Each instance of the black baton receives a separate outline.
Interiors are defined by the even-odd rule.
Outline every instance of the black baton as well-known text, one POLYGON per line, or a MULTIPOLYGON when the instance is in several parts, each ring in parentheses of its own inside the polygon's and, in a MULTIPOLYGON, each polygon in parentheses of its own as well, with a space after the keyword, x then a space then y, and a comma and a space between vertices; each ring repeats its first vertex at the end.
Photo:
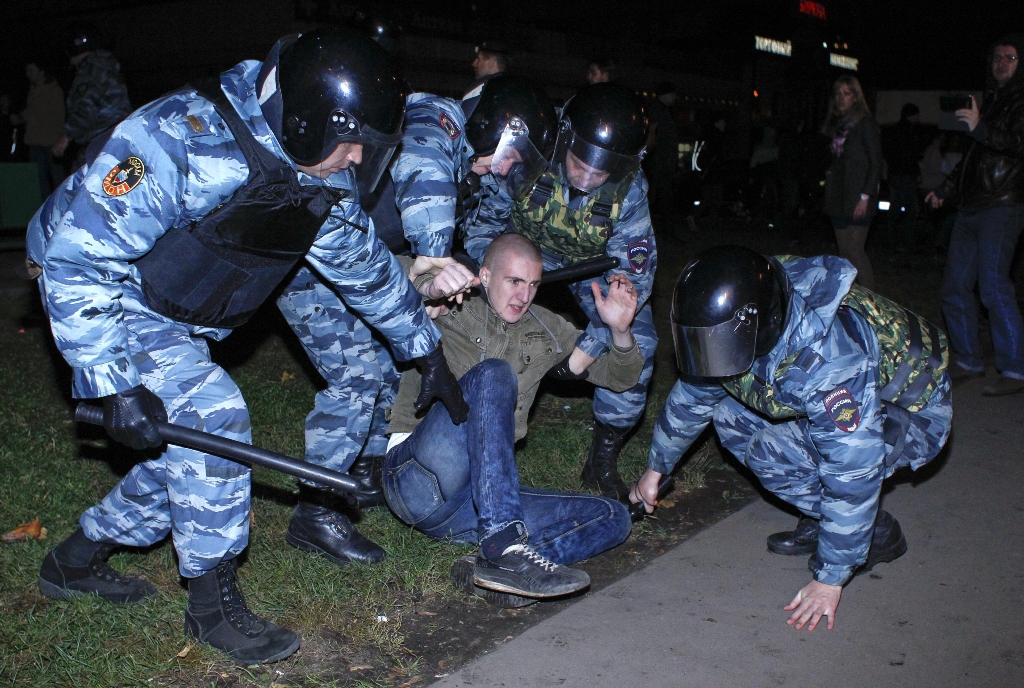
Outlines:
MULTIPOLYGON (((362 489, 357 480, 345 474, 294 459, 288 456, 237 441, 169 423, 156 421, 156 425, 161 436, 168 443, 216 455, 241 463, 257 465, 323 485, 338 493, 354 493, 362 489)), ((103 408, 80 402, 76 409, 75 416, 76 421, 102 426, 104 422, 103 408)))
MULTIPOLYGON (((600 256, 576 263, 565 267, 543 272, 541 279, 542 285, 558 281, 577 281, 589 276, 597 276, 619 265, 619 260, 611 256, 600 256)), ((479 273, 479 268, 474 260, 465 253, 457 252, 452 257, 475 275, 479 273)))

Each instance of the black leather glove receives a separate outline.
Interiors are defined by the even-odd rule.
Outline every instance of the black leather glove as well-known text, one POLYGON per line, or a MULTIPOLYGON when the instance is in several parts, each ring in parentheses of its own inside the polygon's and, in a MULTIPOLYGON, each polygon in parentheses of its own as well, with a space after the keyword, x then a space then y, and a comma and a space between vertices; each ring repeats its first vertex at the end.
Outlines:
POLYGON ((445 405, 454 424, 458 425, 466 421, 469 409, 463 397, 462 391, 456 379, 450 369, 444 356, 441 343, 427 355, 418 359, 422 375, 421 388, 414 405, 417 411, 421 411, 427 408, 435 397, 440 399, 445 405))
POLYGON ((163 441, 156 425, 156 421, 167 422, 167 414, 162 400, 141 384, 126 391, 103 397, 104 419, 104 427, 113 439, 136 450, 161 446, 163 441))
POLYGON ((571 371, 569 364, 571 354, 563 359, 558 365, 548 371, 547 376, 557 380, 566 381, 574 381, 587 379, 589 370, 584 370, 581 374, 576 374, 571 371))

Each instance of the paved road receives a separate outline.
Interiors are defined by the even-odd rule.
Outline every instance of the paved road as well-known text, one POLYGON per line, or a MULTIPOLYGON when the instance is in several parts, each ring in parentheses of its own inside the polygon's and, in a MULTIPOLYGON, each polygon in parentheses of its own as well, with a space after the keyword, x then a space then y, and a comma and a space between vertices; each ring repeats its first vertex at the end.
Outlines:
POLYGON ((885 507, 900 520, 911 548, 903 558, 856 579, 844 592, 834 631, 799 632, 787 626, 782 608, 809 579, 805 557, 779 557, 765 551, 764 536, 791 527, 795 519, 764 502, 757 502, 673 549, 644 569, 585 599, 438 682, 437 686, 646 686, 650 687, 825 686, 1024 686, 1024 499, 1024 395, 994 399, 980 396, 983 380, 973 380, 956 390, 954 436, 942 467, 919 483, 900 482, 884 498, 885 507))

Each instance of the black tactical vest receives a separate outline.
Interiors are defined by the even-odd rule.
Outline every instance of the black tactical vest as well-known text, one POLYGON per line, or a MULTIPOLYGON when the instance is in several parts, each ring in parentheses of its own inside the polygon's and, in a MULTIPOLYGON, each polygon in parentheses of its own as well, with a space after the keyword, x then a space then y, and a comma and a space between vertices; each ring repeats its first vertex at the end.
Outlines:
POLYGON ((191 324, 230 329, 245 323, 309 250, 333 207, 347 192, 325 186, 300 186, 296 172, 264 148, 253 136, 218 87, 215 97, 196 91, 211 102, 230 129, 245 158, 249 171, 247 182, 227 201, 191 225, 172 228, 135 264, 142 276, 142 287, 149 306, 165 316, 191 324))

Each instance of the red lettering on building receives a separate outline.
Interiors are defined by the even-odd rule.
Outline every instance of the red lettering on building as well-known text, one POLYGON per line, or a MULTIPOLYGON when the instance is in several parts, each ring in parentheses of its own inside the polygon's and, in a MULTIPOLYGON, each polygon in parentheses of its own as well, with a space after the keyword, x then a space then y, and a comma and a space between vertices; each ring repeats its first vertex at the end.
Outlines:
POLYGON ((826 9, 823 4, 809 0, 799 0, 799 12, 813 17, 823 21, 826 21, 826 9))

